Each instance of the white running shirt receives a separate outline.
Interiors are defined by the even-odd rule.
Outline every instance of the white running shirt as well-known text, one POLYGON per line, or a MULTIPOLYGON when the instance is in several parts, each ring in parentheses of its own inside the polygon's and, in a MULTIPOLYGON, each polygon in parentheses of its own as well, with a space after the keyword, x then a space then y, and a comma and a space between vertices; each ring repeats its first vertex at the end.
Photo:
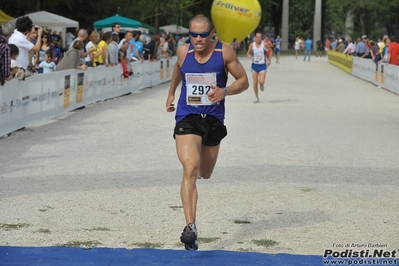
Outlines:
POLYGON ((253 48, 252 46, 253 54, 253 58, 252 62, 255 64, 265 64, 266 62, 266 50, 264 47, 264 41, 262 41, 259 47, 256 46, 256 42, 253 42, 253 48))

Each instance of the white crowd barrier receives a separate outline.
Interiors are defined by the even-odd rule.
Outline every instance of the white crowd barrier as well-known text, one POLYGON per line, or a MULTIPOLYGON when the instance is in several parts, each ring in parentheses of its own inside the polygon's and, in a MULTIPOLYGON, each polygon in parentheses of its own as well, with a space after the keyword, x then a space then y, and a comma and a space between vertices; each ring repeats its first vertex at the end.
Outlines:
POLYGON ((355 57, 353 59, 353 67, 352 74, 356 76, 397 94, 399 94, 399 66, 388 64, 382 63, 378 64, 378 70, 376 64, 372 60, 355 57))
POLYGON ((390 64, 382 63, 377 64, 370 59, 367 59, 345 55, 341 53, 333 51, 328 52, 329 63, 330 63, 353 75, 362 79, 370 82, 385 89, 395 93, 399 95, 399 66, 394 65, 390 64))
POLYGON ((110 67, 101 66, 94 68, 89 68, 85 71, 69 70, 31 76, 24 81, 14 79, 0 88, 0 137, 21 128, 37 122, 53 118, 80 107, 99 101, 119 96, 138 90, 154 86, 171 80, 175 63, 178 58, 174 57, 169 59, 163 59, 159 61, 153 62, 146 61, 142 63, 138 62, 129 63, 134 74, 128 78, 123 78, 121 65, 110 67))

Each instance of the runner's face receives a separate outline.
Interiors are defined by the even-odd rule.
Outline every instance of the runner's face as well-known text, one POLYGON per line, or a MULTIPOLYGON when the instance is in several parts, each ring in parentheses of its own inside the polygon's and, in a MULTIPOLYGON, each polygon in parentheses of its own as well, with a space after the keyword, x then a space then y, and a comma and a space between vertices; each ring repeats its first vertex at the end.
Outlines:
POLYGON ((255 37, 256 43, 259 44, 262 42, 262 38, 263 38, 262 34, 258 33, 255 35, 255 37))
POLYGON ((190 26, 190 32, 199 33, 210 32, 210 33, 207 37, 203 38, 199 35, 196 37, 190 37, 192 43, 194 47, 195 51, 200 52, 204 51, 209 45, 213 36, 214 32, 214 30, 210 31, 209 26, 207 23, 199 22, 192 22, 190 26))

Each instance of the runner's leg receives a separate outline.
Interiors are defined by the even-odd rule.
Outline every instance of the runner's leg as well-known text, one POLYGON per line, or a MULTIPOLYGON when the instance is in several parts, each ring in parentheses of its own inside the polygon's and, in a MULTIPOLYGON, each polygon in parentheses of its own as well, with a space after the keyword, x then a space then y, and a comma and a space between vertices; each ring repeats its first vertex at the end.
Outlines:
POLYGON ((201 161, 199 170, 200 174, 204 179, 208 179, 210 178, 216 164, 219 151, 220 147, 220 144, 216 146, 208 146, 202 145, 201 152, 201 157, 200 161, 201 161))
POLYGON ((186 135, 175 135, 176 143, 177 154, 180 161, 183 167, 183 177, 181 185, 181 198, 185 216, 186 224, 195 223, 196 215, 196 209, 198 196, 197 192, 196 183, 199 165, 200 163, 201 145, 201 136, 190 134, 186 135))

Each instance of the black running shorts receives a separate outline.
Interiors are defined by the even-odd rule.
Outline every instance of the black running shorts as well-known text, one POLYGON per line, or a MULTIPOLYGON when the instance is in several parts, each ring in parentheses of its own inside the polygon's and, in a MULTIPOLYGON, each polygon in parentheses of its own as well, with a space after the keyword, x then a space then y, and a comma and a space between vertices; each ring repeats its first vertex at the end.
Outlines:
POLYGON ((212 116, 208 115, 203 115, 198 114, 194 115, 190 115, 186 117, 177 123, 174 129, 174 135, 182 135, 193 134, 198 135, 202 137, 202 144, 208 146, 215 146, 219 145, 221 141, 227 134, 227 130, 225 126, 216 118, 212 116))

